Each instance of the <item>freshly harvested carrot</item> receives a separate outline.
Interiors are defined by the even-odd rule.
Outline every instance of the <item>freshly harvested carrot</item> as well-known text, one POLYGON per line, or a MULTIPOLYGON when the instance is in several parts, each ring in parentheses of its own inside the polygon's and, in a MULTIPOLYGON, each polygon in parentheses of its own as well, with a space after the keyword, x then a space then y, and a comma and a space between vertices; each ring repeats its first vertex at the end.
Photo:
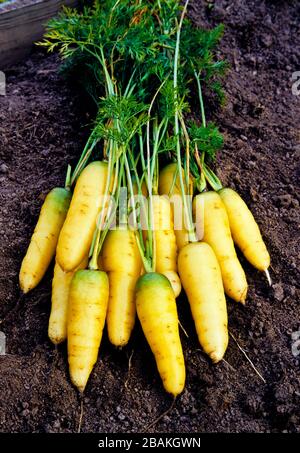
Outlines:
POLYGON ((77 268, 88 253, 96 226, 97 217, 102 208, 108 169, 107 163, 99 161, 95 161, 88 165, 81 173, 77 181, 69 211, 59 237, 57 249, 57 260, 63 270, 68 272, 77 268))
POLYGON ((163 275, 156 273, 148 273, 139 278, 136 288, 136 295, 137 313, 144 333, 156 360, 157 367, 163 383, 165 390, 175 396, 182 392, 185 384, 185 367, 183 354, 179 334, 177 308, 173 290, 168 279, 163 275))
POLYGON ((178 164, 176 163, 172 163, 167 165, 160 171, 159 178, 159 193, 165 195, 170 195, 174 193, 179 194, 181 194, 180 180, 178 172, 178 164), (176 173, 176 177, 175 179, 175 175, 176 173))
MULTIPOLYGON (((160 172, 159 177, 159 183, 158 190, 160 195, 166 195, 171 197, 173 196, 175 202, 175 197, 178 196, 178 203, 171 203, 173 214, 173 219, 176 215, 174 222, 174 228, 178 250, 179 250, 185 245, 189 243, 189 237, 187 229, 185 228, 184 213, 180 183, 177 163, 172 163, 163 168, 160 172), (177 228, 177 217, 178 219, 179 225, 182 228, 177 228), (177 175, 174 181, 174 178, 177 171, 177 175), (180 214, 178 218, 178 216, 178 210, 180 214)), ((185 185, 185 189, 187 193, 187 190, 185 185)))
MULTIPOLYGON (((185 227, 184 208, 183 209, 182 195, 180 185, 180 180, 177 168, 178 168, 177 164, 173 163, 168 165, 162 169, 159 175, 158 191, 160 195, 166 195, 171 197, 172 203, 171 203, 173 214, 174 224, 174 228, 178 250, 178 251, 182 249, 185 245, 189 243, 189 236, 188 231, 185 227), (177 176, 174 182, 174 178, 177 171, 177 176), (179 224, 177 227, 177 223, 179 224)), ((184 186, 185 192, 189 192, 188 191, 185 184, 184 186)), ((190 179, 190 185, 192 185, 192 181, 190 179)))
POLYGON ((201 243, 191 243, 182 248, 179 253, 178 262, 178 267, 181 280, 184 289, 187 295, 191 309, 199 341, 205 353, 216 363, 222 359, 226 350, 228 343, 228 334, 227 323, 228 323, 226 302, 219 263, 211 247, 207 244, 203 242, 201 243))
POLYGON ((225 292, 229 297, 244 304, 247 293, 247 283, 244 271, 237 257, 232 238, 226 209, 218 193, 211 191, 207 191, 196 196, 193 203, 194 215, 197 216, 197 212, 203 213, 203 217, 197 220, 200 231, 203 223, 203 241, 208 243, 213 249, 217 257, 221 270, 225 292))
POLYGON ((50 263, 54 256, 59 235, 67 214, 71 198, 71 192, 63 188, 54 188, 47 195, 40 212, 39 218, 26 253, 21 266, 19 277, 20 286, 23 292, 26 293, 37 286, 43 277, 50 263))
POLYGON ((141 256, 137 246, 134 232, 126 228, 117 228, 119 229, 109 231, 105 240, 102 251, 102 261, 104 270, 108 273, 109 279, 109 298, 107 316, 107 323, 108 335, 111 343, 116 346, 121 347, 128 343, 135 321, 136 308, 135 305, 135 286, 141 272, 142 264, 141 256))
POLYGON ((176 238, 173 226, 173 218, 171 205, 166 196, 154 196, 153 199, 154 234, 155 239, 156 261, 156 266, 155 268, 156 272, 163 274, 168 278, 170 277, 170 282, 175 294, 177 298, 181 290, 181 284, 177 272, 177 249, 176 238))
MULTIPOLYGON (((53 344, 59 344, 67 339, 67 323, 68 305, 69 291, 72 278, 74 274, 74 271, 66 273, 61 268, 60 266, 56 261, 54 269, 54 274, 52 282, 51 312, 50 315, 48 329, 48 336, 53 344)), ((88 263, 88 258, 85 258, 78 268, 75 270, 85 269, 88 263)))
POLYGON ((257 269, 266 272, 270 264, 270 256, 263 240, 258 226, 250 210, 237 192, 229 188, 226 188, 219 191, 219 194, 225 206, 228 215, 230 227, 233 239, 245 256, 248 261, 257 269))
POLYGON ((94 270, 79 270, 73 276, 70 287, 68 313, 68 327, 67 331, 69 372, 73 384, 77 387, 80 392, 84 391, 90 374, 97 359, 99 347, 101 342, 107 309, 109 290, 109 284, 107 275, 105 272, 94 270))
POLYGON ((162 272, 162 276, 163 274, 166 278, 167 277, 171 284, 172 288, 174 292, 175 297, 177 298, 181 292, 182 287, 181 282, 179 276, 177 272, 171 270, 167 270, 167 271, 162 272))

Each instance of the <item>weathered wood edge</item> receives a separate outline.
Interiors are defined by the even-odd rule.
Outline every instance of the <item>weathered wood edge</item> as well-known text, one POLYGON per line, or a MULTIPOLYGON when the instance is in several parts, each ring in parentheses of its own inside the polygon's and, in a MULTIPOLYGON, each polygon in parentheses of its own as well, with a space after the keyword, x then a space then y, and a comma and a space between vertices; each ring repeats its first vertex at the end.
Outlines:
POLYGON ((45 1, 41 0, 32 4, 26 5, 17 5, 14 10, 0 11, 0 69, 5 69, 10 65, 19 61, 27 55, 32 47, 33 43, 42 37, 44 30, 45 23, 58 12, 62 5, 71 6, 76 6, 79 2, 75 0, 49 0, 45 1))

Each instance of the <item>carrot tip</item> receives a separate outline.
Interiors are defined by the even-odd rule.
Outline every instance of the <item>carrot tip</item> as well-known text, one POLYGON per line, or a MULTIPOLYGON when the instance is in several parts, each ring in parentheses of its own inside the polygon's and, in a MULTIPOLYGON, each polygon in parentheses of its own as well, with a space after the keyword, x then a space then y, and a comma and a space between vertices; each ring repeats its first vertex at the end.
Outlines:
POLYGON ((269 269, 265 269, 265 271, 264 271, 267 278, 267 280, 269 284, 270 287, 272 287, 272 280, 270 276, 270 274, 268 270, 269 269))
POLYGON ((23 295, 24 295, 28 293, 31 289, 32 288, 27 288, 21 287, 22 296, 23 295))
POLYGON ((224 355, 216 352, 213 352, 209 354, 209 355, 211 359, 215 364, 222 360, 223 356, 224 355))

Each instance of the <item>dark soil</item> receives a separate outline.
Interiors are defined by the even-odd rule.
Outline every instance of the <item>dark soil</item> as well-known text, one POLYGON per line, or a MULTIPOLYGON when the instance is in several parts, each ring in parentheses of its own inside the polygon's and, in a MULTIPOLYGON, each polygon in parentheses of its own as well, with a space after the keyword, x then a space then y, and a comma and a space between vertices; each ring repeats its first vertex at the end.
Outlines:
MULTIPOLYGON (((214 113, 214 118, 225 134, 226 144, 218 159, 218 173, 224 183, 238 190, 249 205, 261 228, 272 257, 273 289, 269 288, 264 276, 242 260, 247 273, 250 289, 246 308, 228 301, 230 329, 264 378, 266 383, 260 379, 231 338, 225 361, 213 366, 199 348, 188 306, 184 299, 178 301, 181 320, 190 338, 182 335, 187 371, 186 389, 171 412, 155 425, 153 432, 300 432, 300 348, 296 341, 300 326, 298 251, 299 195, 296 172, 299 159, 299 113, 300 97, 292 94, 292 72, 299 70, 299 1, 214 1, 193 1, 189 12, 199 25, 211 26, 224 21, 227 30, 219 52, 231 62, 232 68, 226 82, 227 104, 224 109, 214 113)), ((8 354, 0 357, 0 430, 19 432, 73 432, 77 430, 79 415, 79 397, 69 381, 65 346, 54 349, 47 338, 47 325, 50 307, 51 268, 39 287, 26 297, 21 297, 18 287, 18 271, 36 221, 44 195, 54 186, 63 184, 67 161, 76 162, 87 132, 81 126, 90 122, 83 96, 57 73, 59 62, 56 56, 47 56, 36 51, 31 58, 7 71, 7 97, 0 97, 0 228, 1 238, 0 275, 0 330, 6 334, 8 354)), ((152 356, 138 325, 129 346, 121 351, 115 350, 104 336, 99 359, 85 392, 82 432, 139 432, 170 405, 171 399, 163 391, 152 356), (131 368, 128 374, 129 357, 132 353, 131 368)))

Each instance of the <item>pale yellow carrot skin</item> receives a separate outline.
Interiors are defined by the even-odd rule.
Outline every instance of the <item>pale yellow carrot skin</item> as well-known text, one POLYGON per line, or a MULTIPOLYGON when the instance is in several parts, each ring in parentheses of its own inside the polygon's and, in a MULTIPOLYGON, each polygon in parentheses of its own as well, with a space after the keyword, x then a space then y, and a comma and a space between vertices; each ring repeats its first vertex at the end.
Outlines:
MULTIPOLYGON (((59 344, 67 339, 67 325, 68 305, 69 291, 72 278, 74 274, 74 271, 66 273, 61 268, 60 266, 56 261, 54 269, 54 274, 52 282, 51 310, 48 328, 48 336, 53 344, 59 344)), ((88 263, 88 259, 87 256, 76 270, 85 269, 88 263)))
POLYGON ((108 272, 109 280, 109 298, 107 316, 107 326, 109 339, 112 344, 118 347, 123 347, 128 343, 135 321, 136 310, 135 303, 135 286, 141 272, 142 264, 141 256, 137 246, 134 232, 127 229, 118 229, 109 231, 105 240, 102 251, 102 257, 103 269, 108 272))
POLYGON ((171 270, 167 270, 167 271, 162 272, 162 276, 163 274, 166 278, 167 277, 171 284, 172 288, 174 292, 175 297, 177 298, 181 292, 182 287, 181 282, 181 281, 177 272, 171 270))
POLYGON ((156 273, 149 273, 139 278, 136 288, 136 296, 137 312, 143 331, 156 360, 157 367, 163 383, 165 390, 175 396, 179 394, 183 391, 185 383, 185 365, 179 333, 177 309, 173 290, 168 279, 163 275, 156 273))
POLYGON ((270 256, 263 240, 258 226, 251 212, 248 208, 246 204, 239 195, 239 194, 230 188, 226 188, 219 191, 219 194, 225 206, 228 215, 231 232, 234 241, 251 264, 259 270, 266 271, 270 264, 270 256))
MULTIPOLYGON (((177 163, 172 163, 163 168, 160 172, 159 179, 159 185, 158 190, 160 195, 165 195, 170 196, 175 195, 182 197, 180 185, 180 180, 178 172, 174 185, 173 185, 174 177, 177 167, 177 163), (170 192, 173 186, 173 189, 171 195, 170 192)), ((186 245, 189 241, 189 237, 188 232, 185 227, 184 219, 184 215, 183 204, 181 200, 182 213, 181 220, 182 228, 178 229, 176 227, 174 231, 175 233, 177 246, 179 250, 186 245)), ((173 213, 174 218, 174 206, 172 202, 171 204, 173 213)), ((187 193, 187 191, 185 184, 185 189, 187 193)))
POLYGON ((26 293, 36 287, 43 277, 47 269, 55 254, 58 238, 62 227, 65 220, 70 203, 71 197, 71 192, 63 188, 54 188, 48 193, 41 209, 38 221, 31 239, 31 241, 21 265, 19 279, 21 290, 26 293))
POLYGON ((109 291, 109 284, 107 275, 105 272, 94 270, 79 270, 74 275, 71 282, 69 297, 67 338, 68 342, 68 359, 70 376, 73 384, 77 387, 80 392, 84 391, 91 372, 96 362, 101 341, 106 316, 109 291))
POLYGON ((96 226, 97 217, 100 212, 103 205, 106 182, 108 171, 108 167, 105 162, 95 161, 88 165, 81 173, 77 181, 69 211, 59 237, 57 249, 57 260, 63 270, 68 272, 77 268, 88 253, 96 226))
POLYGON ((202 212, 204 217, 199 219, 203 224, 203 236, 202 240, 210 245, 214 251, 219 263, 221 270, 225 292, 229 297, 238 302, 245 303, 247 292, 247 280, 243 269, 237 257, 230 231, 229 221, 225 207, 218 193, 210 191, 196 196, 193 203, 194 216, 198 212, 202 212))
POLYGON ((154 234, 155 239, 156 273, 164 274, 167 278, 171 276, 170 282, 177 298, 180 293, 181 289, 181 284, 177 272, 177 256, 178 252, 175 233, 173 227, 173 217, 171 205, 166 197, 162 196, 154 196, 153 199, 154 234))
POLYGON ((225 353, 228 343, 228 320, 226 302, 219 263, 211 247, 207 244, 198 242, 189 244, 182 248, 179 254, 178 261, 178 268, 183 287, 187 295, 195 325, 199 341, 204 351, 215 363, 221 360, 225 353))

